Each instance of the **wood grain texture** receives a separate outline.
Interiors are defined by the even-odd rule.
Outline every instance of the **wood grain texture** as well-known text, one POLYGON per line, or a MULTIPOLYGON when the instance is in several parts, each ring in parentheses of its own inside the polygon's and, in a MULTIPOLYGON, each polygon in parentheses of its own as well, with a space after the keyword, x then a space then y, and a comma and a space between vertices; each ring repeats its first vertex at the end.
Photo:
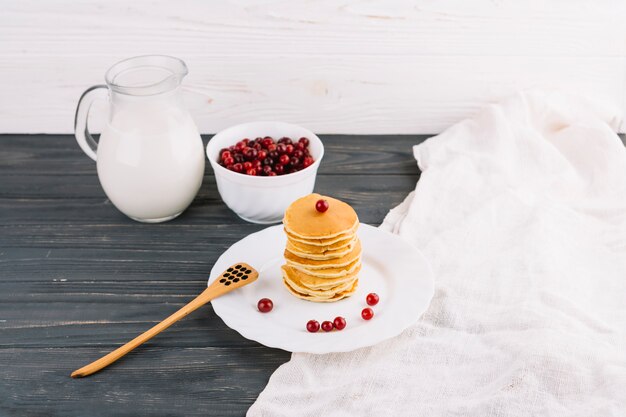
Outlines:
MULTIPOLYGON (((202 132, 211 133, 243 121, 269 119, 295 122, 322 133, 428 133, 440 131, 483 106, 517 90, 530 87, 563 88, 594 97, 625 110, 626 86, 626 2, 617 1, 590 2, 585 0, 538 2, 520 2, 513 0, 374 1, 360 0, 271 0, 260 2, 249 0, 210 2, 187 0, 174 3, 139 0, 129 3, 123 0, 53 1, 24 0, 17 2, 3 1, 0 19, 0 132, 71 133, 76 102, 83 89, 102 81, 105 70, 121 58, 149 53, 171 54, 184 58, 191 70, 186 82, 186 100, 202 132)), ((93 126, 96 131, 105 119, 102 105, 94 109, 93 126)))
MULTIPOLYGON (((78 148, 72 136, 30 136, 0 135, 0 416, 220 416, 242 416, 265 385, 272 372, 289 358, 288 352, 267 348, 244 338, 224 325, 208 304, 102 372, 80 381, 69 378, 70 371, 104 355, 169 315, 206 288, 207 275, 218 256, 235 241, 264 227, 245 223, 229 211, 219 199, 209 164, 200 193, 189 210, 174 221, 158 225, 147 225, 130 221, 112 206, 100 188, 93 163, 78 148)), ((364 222, 376 224, 413 189, 420 174, 411 153, 412 145, 425 140, 427 136, 330 136, 322 137, 328 153, 319 171, 316 190, 350 201, 364 222)))

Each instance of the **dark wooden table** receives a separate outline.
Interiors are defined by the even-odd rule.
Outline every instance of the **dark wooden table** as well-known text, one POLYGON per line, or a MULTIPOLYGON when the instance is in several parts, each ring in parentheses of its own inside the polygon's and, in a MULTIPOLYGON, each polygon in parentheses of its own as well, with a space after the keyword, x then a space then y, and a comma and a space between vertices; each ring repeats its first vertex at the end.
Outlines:
MULTIPOLYGON (((95 164, 80 150, 72 135, 0 135, 0 416, 218 416, 242 416, 264 388, 271 373, 291 356, 288 352, 267 348, 244 338, 223 324, 209 304, 102 372, 84 379, 70 379, 70 372, 116 348, 178 309, 205 288, 208 273, 217 257, 234 242, 264 227, 243 222, 221 202, 209 163, 202 187, 191 207, 176 220, 155 226, 134 222, 117 211, 104 194, 97 179, 95 164)), ((353 136, 323 135, 326 151, 316 183, 316 191, 338 197, 354 206, 362 222, 375 225, 414 188, 419 174, 411 149, 412 145, 424 140, 426 136, 353 136)))

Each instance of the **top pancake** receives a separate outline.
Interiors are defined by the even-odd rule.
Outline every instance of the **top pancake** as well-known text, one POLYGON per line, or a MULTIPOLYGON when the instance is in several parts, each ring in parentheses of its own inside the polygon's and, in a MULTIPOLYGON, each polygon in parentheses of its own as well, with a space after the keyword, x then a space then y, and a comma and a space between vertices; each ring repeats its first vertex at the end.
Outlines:
POLYGON ((284 226, 287 232, 292 235, 305 239, 326 239, 341 235, 356 228, 358 224, 358 216, 351 206, 339 200, 329 197, 313 193, 294 201, 287 209, 283 220, 284 226), (316 202, 322 198, 328 202, 329 206, 328 210, 323 213, 316 211, 316 202))

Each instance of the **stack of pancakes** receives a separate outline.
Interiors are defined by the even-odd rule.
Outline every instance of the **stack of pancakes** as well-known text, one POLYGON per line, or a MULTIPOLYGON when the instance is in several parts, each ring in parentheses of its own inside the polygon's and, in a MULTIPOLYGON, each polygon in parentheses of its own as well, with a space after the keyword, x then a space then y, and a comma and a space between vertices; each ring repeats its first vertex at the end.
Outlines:
POLYGON ((355 292, 358 284, 358 274, 361 268, 361 244, 356 234, 359 224, 358 216, 351 206, 339 200, 317 194, 311 194, 295 201, 287 209, 283 220, 285 232, 287 236, 287 245, 284 253, 286 264, 282 266, 283 280, 286 287, 293 295, 306 300, 320 302, 334 302, 349 296, 355 292), (316 211, 316 202, 321 199, 326 200, 330 206, 324 213, 316 211))

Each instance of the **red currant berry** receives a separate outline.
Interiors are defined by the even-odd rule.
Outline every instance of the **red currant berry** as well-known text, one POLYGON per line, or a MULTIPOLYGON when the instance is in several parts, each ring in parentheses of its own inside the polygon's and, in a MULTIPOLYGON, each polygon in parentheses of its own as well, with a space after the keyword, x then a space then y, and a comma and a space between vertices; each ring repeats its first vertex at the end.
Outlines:
POLYGON ((268 152, 276 151, 277 149, 277 145, 272 142, 272 143, 267 146, 266 148, 268 152))
POLYGON ((243 152, 244 155, 247 160, 253 160, 257 157, 258 153, 258 152, 255 148, 251 148, 247 147, 243 152))
POLYGON ((252 161, 252 167, 254 168, 258 171, 262 169, 262 161, 258 160, 254 160, 256 161, 252 161))
POLYGON ((301 137, 298 142, 304 144, 305 147, 309 145, 309 139, 305 137, 301 137))
POLYGON ((292 140, 288 137, 283 137, 277 141, 279 142, 277 143, 282 144, 286 144, 284 145, 292 144, 292 140))
POLYGON ((371 306, 375 306, 379 301, 379 296, 375 293, 369 293, 366 297, 366 303, 371 306))
POLYGON ((294 151, 294 149, 293 145, 289 144, 288 143, 285 147, 285 153, 288 155, 292 155, 294 151))
POLYGON ((269 159, 270 158, 274 160, 277 160, 279 157, 279 153, 275 150, 268 152, 269 159))
POLYGON ((364 320, 368 320, 372 319, 374 315, 374 311, 370 308, 369 307, 362 310, 361 315, 364 320))
POLYGON ((282 175, 284 172, 284 165, 280 164, 276 164, 274 167, 274 171, 275 171, 277 175, 282 175))
POLYGON ((251 168, 246 171, 246 172, 247 175, 252 176, 256 176, 257 172, 256 169, 252 168, 251 168))
POLYGON ((244 150, 246 148, 246 144, 242 141, 238 142, 237 143, 235 146, 235 150, 240 152, 244 150))
POLYGON ((222 161, 226 166, 234 164, 235 162, 233 158, 229 156, 222 161))
POLYGON ((291 157, 289 161, 292 166, 292 167, 296 167, 300 164, 300 160, 297 157, 293 156, 295 157, 291 157))
POLYGON ((323 321, 321 325, 322 330, 326 332, 329 332, 333 330, 334 326, 333 322, 329 321, 323 321))
POLYGON ((262 160, 266 158, 267 156, 267 151, 263 150, 259 150, 257 156, 258 159, 262 160))
POLYGON ((233 155, 233 157, 237 163, 243 163, 245 160, 244 156, 242 154, 238 153, 237 153, 233 155))
POLYGON ((343 330, 346 326, 347 323, 346 322, 345 318, 339 316, 335 318, 333 322, 334 326, 337 330, 343 330))
POLYGON ((273 145, 274 143, 273 139, 271 138, 263 138, 261 142, 264 148, 269 150, 269 146, 273 145))
POLYGON ((227 150, 226 150, 222 152, 221 153, 220 155, 222 160, 226 158, 228 158, 232 156, 231 152, 227 150))
POLYGON ((243 163, 243 169, 247 170, 251 168, 252 168, 252 163, 248 161, 247 161, 243 163))
POLYGON ((262 170, 265 175, 269 175, 270 172, 272 172, 272 167, 268 165, 265 165, 262 169, 262 170))
POLYGON ((271 172, 268 173, 267 176, 275 176, 277 175, 276 172, 271 171, 271 172))
POLYGON ((290 164, 289 163, 290 159, 288 155, 284 154, 282 154, 279 158, 279 162, 284 165, 290 164))
POLYGON ((268 298, 263 298, 258 301, 257 306, 258 310, 263 313, 266 313, 272 311, 273 307, 273 301, 268 298))
POLYGON ((294 146, 296 147, 296 149, 303 151, 306 149, 306 145, 305 144, 301 142, 297 142, 294 146))
POLYGON ((245 138, 240 142, 242 142, 247 145, 250 141, 250 140, 249 138, 245 138))
POLYGON ((325 200, 323 199, 321 199, 317 201, 315 207, 318 212, 323 213, 327 211, 329 207, 329 203, 325 200))
POLYGON ((315 320, 311 320, 307 322, 306 327, 307 331, 308 331, 312 333, 318 332, 320 328, 320 323, 315 320))
POLYGON ((299 159, 302 159, 304 157, 304 153, 303 151, 298 149, 293 152, 293 157, 295 157, 299 159))
POLYGON ((276 151, 281 155, 286 153, 286 145, 282 143, 279 143, 276 148, 276 151))
POLYGON ((308 156, 303 159, 303 168, 305 168, 313 164, 314 161, 312 157, 308 156))
POLYGON ((241 173, 243 170, 243 165, 240 163, 235 163, 233 166, 232 170, 235 172, 241 173))

